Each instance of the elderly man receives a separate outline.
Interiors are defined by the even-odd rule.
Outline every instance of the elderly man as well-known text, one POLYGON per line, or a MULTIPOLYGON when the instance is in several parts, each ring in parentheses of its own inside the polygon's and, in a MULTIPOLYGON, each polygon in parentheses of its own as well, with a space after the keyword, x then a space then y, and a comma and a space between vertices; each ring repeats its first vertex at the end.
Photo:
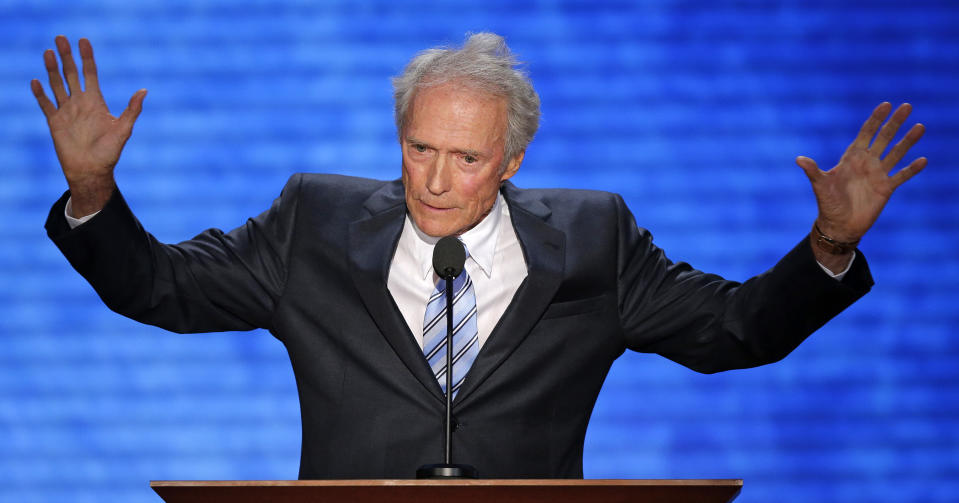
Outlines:
POLYGON ((657 353, 702 373, 754 366, 780 360, 817 328, 869 290, 872 283, 865 260, 854 247, 876 219, 895 188, 926 166, 922 158, 889 175, 923 132, 916 124, 885 156, 881 156, 911 109, 902 104, 882 126, 892 106, 879 104, 833 170, 820 171, 810 158, 796 159, 811 181, 820 209, 810 232, 770 270, 741 284, 671 262, 636 223, 619 195, 589 191, 519 189, 508 181, 518 170, 538 124, 539 99, 499 35, 477 33, 459 49, 432 49, 417 55, 394 81, 397 129, 402 153, 402 179, 387 182, 343 176, 295 174, 270 209, 227 234, 214 228, 177 245, 162 245, 141 228, 114 184, 113 171, 142 106, 146 91, 138 91, 118 119, 110 115, 100 94, 91 44, 80 39, 84 91, 66 38, 55 40, 62 60, 62 79, 53 50, 43 54, 56 106, 35 79, 31 86, 49 126, 69 190, 52 208, 46 226, 50 237, 113 311, 180 333, 267 328, 287 347, 298 385, 303 428, 300 478, 403 478, 442 455, 446 362, 434 357, 446 347, 435 328, 442 312, 433 305, 445 287, 432 270, 431 251, 440 236, 457 235, 469 252, 464 272, 455 286, 457 296, 453 405, 457 461, 474 465, 487 477, 581 477, 583 442, 591 410, 611 363, 627 349, 657 353))

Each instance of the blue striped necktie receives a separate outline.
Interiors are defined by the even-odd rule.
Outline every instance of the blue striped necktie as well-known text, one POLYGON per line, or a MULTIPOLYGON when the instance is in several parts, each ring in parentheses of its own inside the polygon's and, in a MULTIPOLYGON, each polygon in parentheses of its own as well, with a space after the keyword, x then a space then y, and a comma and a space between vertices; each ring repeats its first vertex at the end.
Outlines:
MULTIPOLYGON (((464 267, 462 273, 453 280, 454 299, 453 314, 453 398, 462 385, 467 372, 479 352, 476 302, 472 282, 464 267)), ((446 393, 446 338, 447 334, 446 307, 446 281, 441 277, 428 301, 424 319, 423 346, 425 356, 444 393, 446 393)))

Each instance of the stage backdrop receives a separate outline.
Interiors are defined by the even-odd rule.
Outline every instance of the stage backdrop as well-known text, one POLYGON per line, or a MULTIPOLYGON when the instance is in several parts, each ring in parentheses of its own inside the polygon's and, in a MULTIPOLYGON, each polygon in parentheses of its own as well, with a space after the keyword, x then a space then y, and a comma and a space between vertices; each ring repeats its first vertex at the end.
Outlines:
POLYGON ((616 363, 595 409, 586 442, 585 473, 590 478, 744 478, 743 502, 954 501, 959 491, 959 315, 955 306, 959 289, 959 172, 955 150, 959 144, 959 4, 951 1, 707 1, 529 2, 265 1, 199 0, 65 2, 37 1, 0 1, 0 112, 0 500, 25 502, 154 501, 149 479, 288 479, 296 477, 301 431, 295 387, 285 349, 266 332, 176 335, 124 319, 107 310, 45 236, 42 225, 50 205, 66 188, 42 117, 27 82, 44 74, 41 55, 57 34, 93 40, 104 94, 117 115, 137 88, 149 89, 143 112, 117 169, 118 184, 145 227, 167 242, 186 239, 208 227, 232 228, 267 208, 291 173, 309 171, 392 179, 400 173, 389 80, 416 51, 438 44, 459 44, 467 31, 499 31, 526 63, 543 101, 542 126, 515 181, 520 187, 575 187, 619 192, 671 258, 739 280, 764 271, 807 233, 817 212, 807 180, 792 159, 804 154, 832 167, 876 103, 910 101, 929 133, 914 152, 930 157, 929 168, 895 194, 882 218, 861 245, 877 281, 873 291, 782 362, 766 367, 705 377, 653 355, 627 354, 616 363))

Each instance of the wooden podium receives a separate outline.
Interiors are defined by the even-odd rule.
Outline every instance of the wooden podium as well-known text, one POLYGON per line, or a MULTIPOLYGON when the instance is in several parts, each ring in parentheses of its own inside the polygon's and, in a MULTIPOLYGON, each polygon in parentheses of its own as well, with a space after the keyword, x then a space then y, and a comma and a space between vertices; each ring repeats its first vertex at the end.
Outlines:
POLYGON ((350 480, 256 481, 151 481, 151 487, 168 503, 215 503, 219 502, 242 503, 276 502, 291 503, 322 502, 373 503, 419 503, 439 501, 455 501, 459 503, 488 503, 493 502, 532 503, 724 503, 732 501, 741 492, 742 480, 731 479, 711 480, 589 480, 567 479, 529 479, 455 480, 350 480))

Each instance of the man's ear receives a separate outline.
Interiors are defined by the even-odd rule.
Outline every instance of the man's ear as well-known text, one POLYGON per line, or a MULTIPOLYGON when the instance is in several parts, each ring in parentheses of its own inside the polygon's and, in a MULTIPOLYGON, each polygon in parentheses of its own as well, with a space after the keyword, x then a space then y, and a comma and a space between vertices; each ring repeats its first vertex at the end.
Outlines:
POLYGON ((501 177, 500 182, 504 181, 512 177, 518 171, 523 160, 524 159, 525 151, 522 151, 511 159, 510 159, 501 177))

